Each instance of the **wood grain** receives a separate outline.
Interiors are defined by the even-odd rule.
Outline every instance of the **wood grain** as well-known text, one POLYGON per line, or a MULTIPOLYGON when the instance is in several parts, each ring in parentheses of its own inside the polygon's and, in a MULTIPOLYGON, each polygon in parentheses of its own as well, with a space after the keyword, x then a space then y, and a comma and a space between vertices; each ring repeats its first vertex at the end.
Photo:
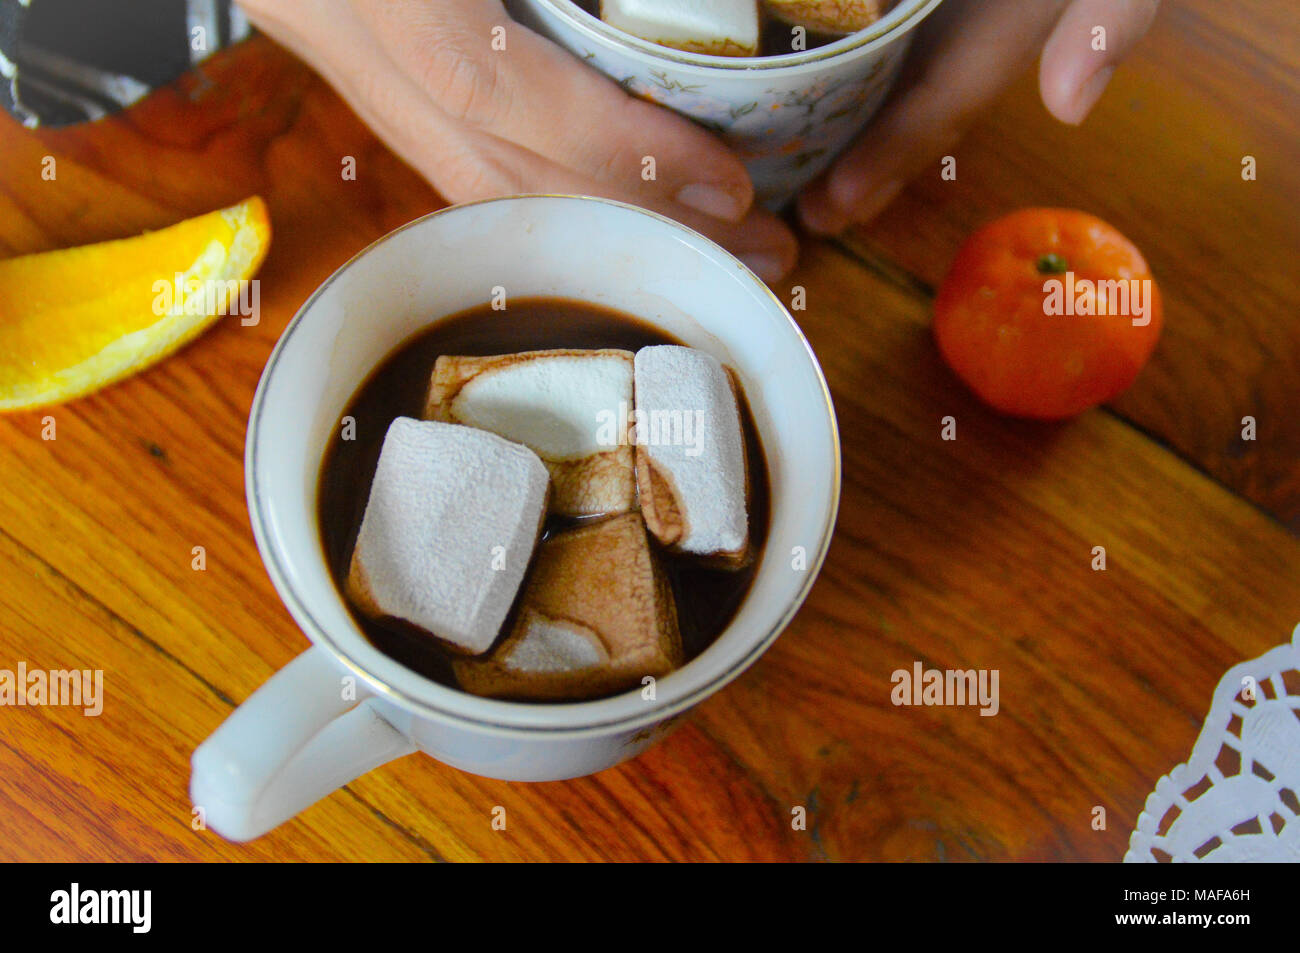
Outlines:
MULTIPOLYGON (((1295 271, 1251 265, 1262 244, 1295 253, 1293 224, 1276 205, 1293 170, 1266 156, 1295 142, 1293 77, 1269 66, 1282 41, 1264 16, 1245 35, 1206 1, 1180 5, 1095 120, 1075 134, 1055 129, 1019 89, 964 144, 955 188, 918 183, 876 227, 841 245, 811 244, 792 282, 808 289, 809 310, 798 314, 831 379, 844 440, 846 487, 831 557, 804 610, 769 654, 666 741, 634 762, 579 781, 526 786, 472 777, 417 755, 365 776, 254 844, 234 845, 190 827, 188 756, 234 706, 306 645, 269 583, 252 541, 243 499, 242 448, 247 411, 263 362, 291 314, 328 273, 374 238, 441 203, 413 172, 389 154, 315 76, 263 39, 233 50, 125 115, 85 128, 34 134, 0 121, 0 250, 13 254, 130 234, 260 193, 269 201, 276 238, 262 275, 262 324, 223 323, 174 358, 119 386, 54 410, 58 439, 41 439, 43 412, 0 417, 0 667, 103 668, 107 701, 98 719, 57 707, 0 709, 0 857, 50 860, 1118 859, 1147 791, 1190 750, 1218 678, 1231 665, 1285 640, 1300 617, 1300 542, 1259 506, 1293 520, 1295 453, 1285 388, 1264 369, 1296 371, 1295 271), (929 288, 966 229, 1005 204, 1075 204, 1110 215, 1150 251, 1171 302, 1170 329, 1155 366, 1117 407, 1059 427, 1012 423, 984 411, 942 366, 928 337, 929 288), (990 719, 971 709, 892 706, 890 674, 919 660, 928 666, 999 669, 1002 710, 990 719), (1164 126, 1147 140, 1198 136, 1205 154, 1155 146, 1136 164, 1126 104, 1139 87, 1164 126), (1243 209, 1222 169, 1243 130, 1261 157, 1260 199, 1243 209), (1260 446, 1232 457, 1229 422, 1254 408, 1261 416, 1260 446), (1180 86, 1192 48, 1234 74, 1180 86), (1178 184, 1201 161, 1216 190, 1178 184), (57 156, 57 182, 40 181, 41 158, 57 156), (341 156, 357 157, 358 180, 340 180, 341 156), (808 809, 808 831, 791 830, 792 807, 808 809), (1095 545, 1107 547, 1107 571, 1089 568, 1095 545), (495 805, 508 808, 508 830, 491 830, 495 805), (957 440, 941 440, 941 417, 956 418, 957 440), (1107 830, 1091 829, 1094 805, 1108 809, 1107 830), (1067 177, 1053 153, 1065 143, 1073 152, 1067 177), (207 549, 206 571, 190 568, 196 545, 207 549)), ((1254 6, 1281 18, 1281 2, 1254 6)))

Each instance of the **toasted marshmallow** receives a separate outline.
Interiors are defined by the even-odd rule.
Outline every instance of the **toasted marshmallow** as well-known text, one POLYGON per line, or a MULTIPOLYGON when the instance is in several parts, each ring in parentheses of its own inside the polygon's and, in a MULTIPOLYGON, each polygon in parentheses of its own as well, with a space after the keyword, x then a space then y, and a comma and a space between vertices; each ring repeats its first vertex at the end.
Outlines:
POLYGON ((453 667, 460 686, 473 694, 531 700, 589 699, 639 686, 645 676, 661 677, 682 664, 683 654, 671 588, 649 545, 642 518, 634 513, 588 524, 553 536, 541 544, 510 634, 484 659, 455 659, 453 667))
POLYGON ((877 20, 895 4, 896 0, 764 0, 765 9, 776 18, 792 26, 801 26, 810 31, 833 34, 849 34, 866 28, 877 20))
POLYGON ((640 38, 666 47, 705 54, 729 56, 755 56, 759 46, 759 17, 757 0, 601 0, 601 18, 608 24, 640 38))
POLYGON ((533 451, 490 433, 464 427, 398 417, 387 431, 352 557, 345 591, 356 607, 369 617, 399 619, 430 633, 462 653, 479 654, 487 651, 498 636, 528 567, 544 515, 549 481, 547 471, 533 451))
POLYGON ((626 421, 632 400, 633 356, 628 350, 554 350, 485 357, 443 356, 436 361, 424 416, 432 420, 462 424, 489 431, 528 447, 541 457, 552 477, 551 512, 565 516, 592 516, 624 513, 636 509, 634 454, 626 439, 626 421))
POLYGON ((746 452, 737 401, 730 376, 717 359, 698 349, 667 345, 642 348, 635 356, 636 469, 640 503, 648 530, 669 549, 734 565, 744 561, 748 548, 746 452))

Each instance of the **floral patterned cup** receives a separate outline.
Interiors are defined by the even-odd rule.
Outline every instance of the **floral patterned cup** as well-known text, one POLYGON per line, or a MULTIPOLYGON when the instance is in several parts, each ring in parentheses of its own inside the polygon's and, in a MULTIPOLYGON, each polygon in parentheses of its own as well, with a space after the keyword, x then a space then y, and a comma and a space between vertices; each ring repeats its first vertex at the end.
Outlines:
POLYGON ((635 95, 666 106, 719 133, 744 160, 750 172, 760 203, 778 209, 825 169, 868 123, 891 89, 917 26, 942 0, 900 0, 888 14, 867 29, 808 51, 761 58, 735 58, 683 52, 645 41, 607 25, 569 0, 506 0, 512 16, 600 70, 635 95))

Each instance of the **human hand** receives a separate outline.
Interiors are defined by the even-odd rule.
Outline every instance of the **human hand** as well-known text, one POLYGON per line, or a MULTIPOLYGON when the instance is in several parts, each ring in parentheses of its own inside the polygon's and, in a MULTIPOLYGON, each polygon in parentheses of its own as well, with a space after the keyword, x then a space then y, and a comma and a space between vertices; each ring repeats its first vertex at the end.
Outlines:
POLYGON ((1114 70, 1146 32, 1154 18, 1160 0, 946 0, 922 26, 905 73, 891 99, 855 146, 799 198, 799 216, 814 233, 834 234, 855 223, 869 221, 892 200, 905 183, 952 149, 972 120, 1021 74, 1041 48, 1039 83, 1044 104, 1057 119, 1070 124, 1081 123, 1101 95, 1114 70), (1105 26, 1106 50, 1093 50, 1093 29, 1105 26))
POLYGON ((714 238, 770 282, 783 277, 793 266, 798 251, 792 233, 777 217, 753 205, 753 188, 742 162, 710 133, 663 108, 639 100, 562 49, 511 20, 498 0, 239 0, 252 21, 319 71, 381 138, 452 203, 530 192, 595 195, 620 200, 661 212, 714 238), (505 50, 493 49, 494 29, 504 27, 505 50), (643 179, 644 158, 654 157, 655 178, 643 179))

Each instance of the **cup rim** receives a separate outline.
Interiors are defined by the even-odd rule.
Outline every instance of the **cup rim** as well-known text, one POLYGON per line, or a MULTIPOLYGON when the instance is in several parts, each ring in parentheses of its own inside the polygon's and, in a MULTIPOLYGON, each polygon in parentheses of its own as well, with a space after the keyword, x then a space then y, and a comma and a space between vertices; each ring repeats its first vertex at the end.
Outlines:
POLYGON ((279 337, 266 362, 251 404, 245 443, 246 502, 256 544, 273 585, 294 620, 313 645, 326 649, 381 696, 407 711, 435 721, 506 736, 575 737, 631 729, 662 721, 693 707, 738 677, 770 647, 798 613, 817 579, 829 549, 839 509, 842 486, 842 453, 837 417, 825 375, 806 337, 776 294, 735 256, 703 235, 659 213, 607 198, 564 194, 528 193, 452 205, 426 214, 392 230, 356 253, 326 278, 302 304, 279 337), (538 199, 600 203, 647 216, 696 241, 703 241, 731 261, 776 304, 803 347, 820 387, 830 427, 832 457, 829 505, 817 548, 797 592, 777 618, 724 669, 670 702, 649 704, 644 711, 603 719, 556 725, 538 724, 534 719, 539 712, 576 716, 622 698, 627 693, 594 700, 542 705, 474 696, 434 682, 394 662, 412 677, 469 700, 489 714, 479 717, 451 708, 440 707, 376 676, 351 657, 301 599, 272 541, 258 486, 258 433, 270 383, 288 343, 320 297, 359 260, 402 233, 432 219, 475 206, 538 199))
POLYGON ((888 41, 909 31, 929 14, 943 0, 902 0, 882 18, 867 28, 811 50, 773 56, 731 57, 677 50, 642 39, 610 25, 568 0, 539 0, 546 6, 586 36, 599 42, 614 43, 623 49, 629 49, 655 59, 710 72, 718 70, 745 71, 770 71, 795 68, 833 58, 845 53, 888 41))

